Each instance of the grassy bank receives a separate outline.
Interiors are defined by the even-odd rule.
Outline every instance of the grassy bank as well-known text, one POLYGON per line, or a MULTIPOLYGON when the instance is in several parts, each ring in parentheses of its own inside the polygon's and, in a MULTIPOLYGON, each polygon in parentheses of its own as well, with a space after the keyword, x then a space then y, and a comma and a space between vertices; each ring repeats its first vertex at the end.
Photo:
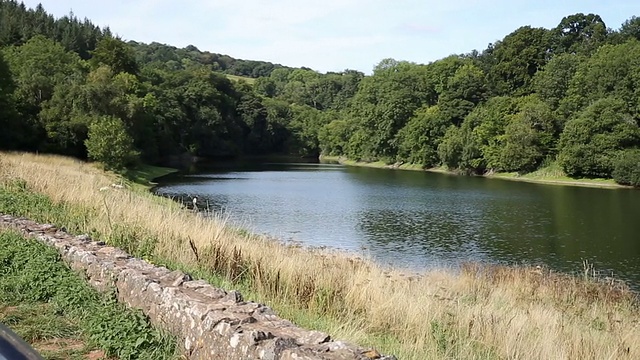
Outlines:
POLYGON ((283 316, 303 326, 330 332, 334 337, 376 347, 383 352, 396 354, 401 359, 490 359, 511 358, 640 359, 640 314, 635 296, 621 284, 597 282, 586 273, 583 279, 551 273, 543 269, 467 266, 458 274, 434 270, 414 277, 394 270, 383 269, 370 262, 338 253, 289 246, 231 228, 217 217, 207 218, 184 210, 173 202, 127 188, 98 190, 118 180, 85 163, 60 157, 11 154, 3 154, 0 158, 0 211, 56 224, 74 232, 85 232, 154 262, 184 269, 215 284, 241 289, 250 299, 268 303, 283 316))
POLYGON ((107 357, 121 359, 178 359, 175 340, 153 329, 139 312, 128 310, 122 305, 116 304, 114 296, 101 296, 64 264, 56 250, 32 239, 26 239, 16 233, 0 229, 0 321, 11 328, 43 355, 44 359, 95 359, 107 357))
MULTIPOLYGON (((627 186, 619 185, 612 179, 576 179, 568 177, 560 168, 556 163, 527 174, 511 173, 491 173, 483 177, 544 184, 604 188, 630 188, 627 186)), ((320 157, 322 161, 333 162, 351 166, 393 169, 423 171, 452 174, 453 175, 457 173, 448 170, 444 167, 430 168, 425 168, 420 165, 414 164, 403 164, 399 165, 389 164, 381 161, 371 162, 360 162, 337 156, 324 156, 320 157)))
POLYGON ((160 177, 174 173, 178 171, 177 169, 149 165, 143 164, 133 169, 127 170, 126 175, 125 173, 126 178, 138 184, 149 187, 155 185, 154 180, 160 177))

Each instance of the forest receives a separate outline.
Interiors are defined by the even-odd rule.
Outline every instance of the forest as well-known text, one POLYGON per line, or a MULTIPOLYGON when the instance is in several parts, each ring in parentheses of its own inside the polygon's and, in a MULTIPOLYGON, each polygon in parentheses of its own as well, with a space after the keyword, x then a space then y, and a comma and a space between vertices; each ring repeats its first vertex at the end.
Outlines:
POLYGON ((308 68, 293 68, 267 62, 236 59, 189 46, 183 49, 157 43, 125 42, 106 28, 99 28, 86 19, 80 20, 73 14, 56 19, 41 6, 31 9, 13 0, 0 0, 0 145, 2 149, 59 153, 99 161, 116 170, 142 163, 161 163, 173 156, 187 154, 211 159, 273 154, 315 157, 321 154, 346 157, 353 160, 413 163, 427 168, 443 166, 452 171, 469 174, 500 172, 526 173, 555 163, 570 177, 611 178, 621 184, 640 186, 640 18, 632 16, 617 29, 608 28, 599 15, 578 13, 564 17, 554 29, 521 27, 485 48, 423 64, 384 58, 368 76, 355 70, 321 73, 308 68))

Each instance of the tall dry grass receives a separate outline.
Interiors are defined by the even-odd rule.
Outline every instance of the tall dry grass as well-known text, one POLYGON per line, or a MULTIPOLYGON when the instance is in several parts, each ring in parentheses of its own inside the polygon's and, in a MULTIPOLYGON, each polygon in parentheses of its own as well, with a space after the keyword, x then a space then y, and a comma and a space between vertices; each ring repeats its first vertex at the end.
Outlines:
POLYGON ((25 154, 2 154, 0 160, 0 180, 23 179, 31 190, 47 195, 55 201, 86 209, 85 228, 107 236, 126 227, 141 237, 156 238, 154 254, 172 261, 208 268, 236 281, 246 281, 263 297, 339 320, 341 325, 332 329, 339 337, 365 344, 377 344, 385 350, 393 350, 400 358, 423 359, 451 358, 460 359, 640 359, 640 314, 633 294, 622 286, 555 274, 543 269, 501 267, 467 266, 458 274, 447 271, 429 271, 419 276, 411 276, 398 271, 383 269, 370 262, 337 253, 289 246, 262 237, 242 234, 217 218, 205 218, 150 195, 123 189, 98 190, 116 180, 89 164, 61 157, 25 154))

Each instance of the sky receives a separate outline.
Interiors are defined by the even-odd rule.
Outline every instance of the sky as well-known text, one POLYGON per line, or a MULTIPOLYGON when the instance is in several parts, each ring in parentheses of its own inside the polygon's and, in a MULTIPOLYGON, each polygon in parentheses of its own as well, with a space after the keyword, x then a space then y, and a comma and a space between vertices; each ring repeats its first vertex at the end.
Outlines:
POLYGON ((618 29, 624 21, 635 15, 640 17, 640 1, 632 0, 358 0, 101 0, 25 0, 25 4, 31 8, 41 2, 46 11, 57 17, 67 15, 71 10, 79 19, 88 18, 96 25, 109 26, 113 33, 124 39, 147 43, 156 42, 182 47, 192 44, 201 50, 230 55, 235 58, 268 61, 294 67, 305 66, 321 72, 355 69, 369 74, 377 63, 386 58, 426 63, 454 54, 467 53, 475 49, 480 51, 523 25, 550 28, 555 27, 565 16, 577 13, 594 13, 600 15, 609 28, 618 29))

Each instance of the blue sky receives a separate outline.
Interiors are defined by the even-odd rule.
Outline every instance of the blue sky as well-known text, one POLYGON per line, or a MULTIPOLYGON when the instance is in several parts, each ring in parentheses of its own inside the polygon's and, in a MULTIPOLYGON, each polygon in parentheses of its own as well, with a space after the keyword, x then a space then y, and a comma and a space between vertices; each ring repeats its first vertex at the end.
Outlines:
POLYGON ((100 26, 109 25, 112 31, 126 40, 149 42, 155 41, 181 47, 191 44, 202 50, 226 54, 237 58, 269 61, 290 66, 306 66, 322 72, 354 69, 369 73, 380 60, 387 58, 425 63, 453 54, 466 53, 474 49, 481 50, 523 25, 548 28, 555 27, 564 16, 580 12, 599 14, 610 28, 617 29, 627 19, 634 15, 640 16, 640 0, 442 0, 228 0, 40 0, 29 0, 24 3, 32 8, 41 2, 47 11, 57 17, 73 12, 80 18, 87 17, 100 26))

